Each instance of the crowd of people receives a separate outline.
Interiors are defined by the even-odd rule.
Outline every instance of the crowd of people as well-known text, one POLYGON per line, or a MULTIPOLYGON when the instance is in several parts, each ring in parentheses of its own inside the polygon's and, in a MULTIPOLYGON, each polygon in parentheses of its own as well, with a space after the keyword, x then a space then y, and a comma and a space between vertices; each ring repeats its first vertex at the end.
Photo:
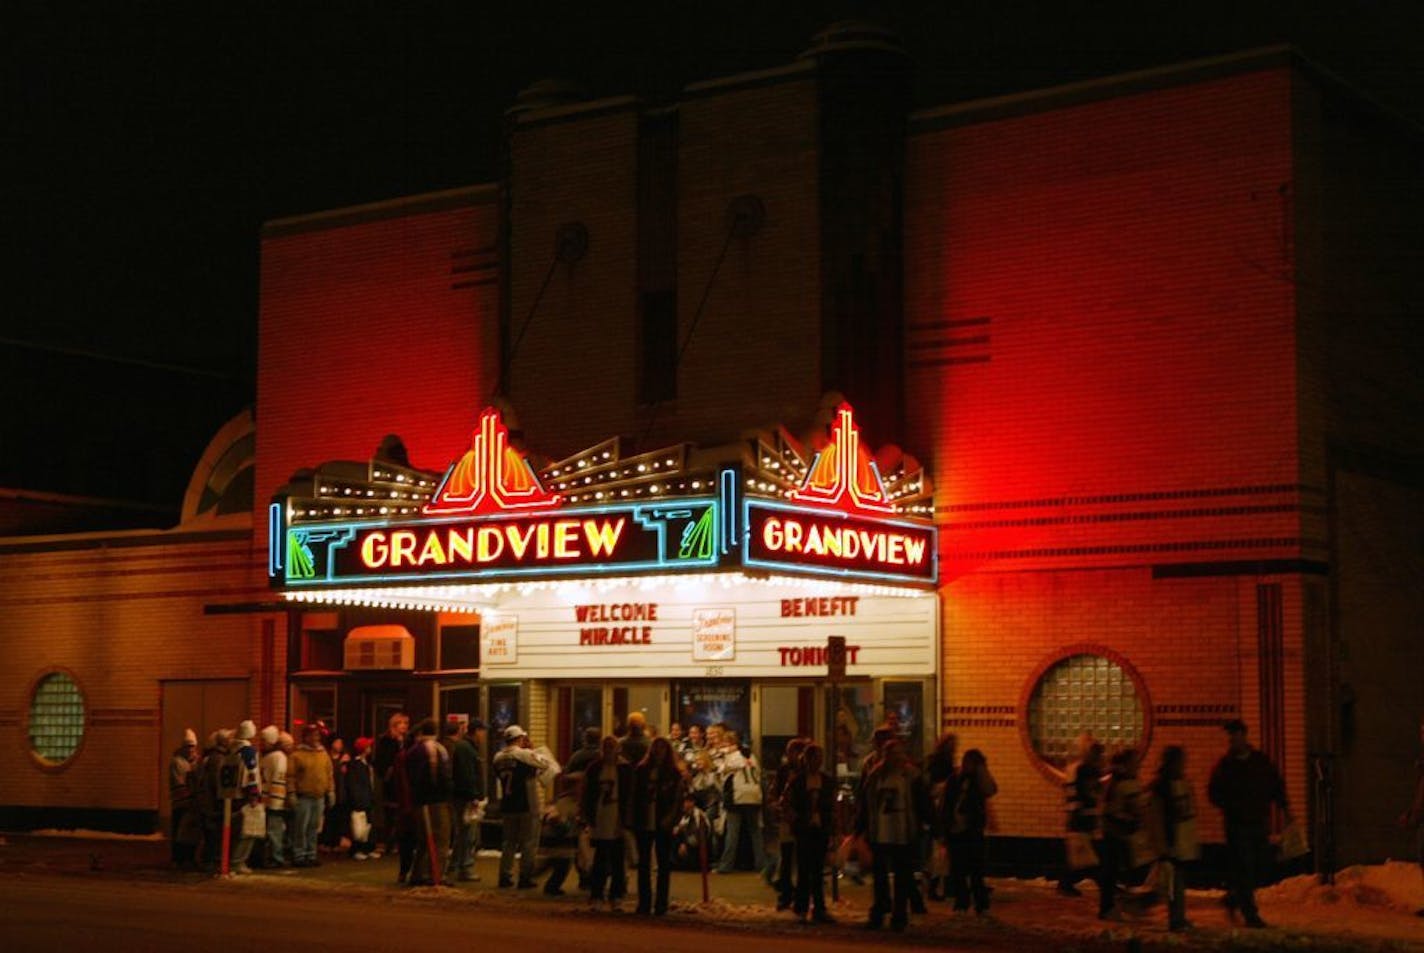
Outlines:
MULTIPOLYGON (((736 731, 723 724, 671 726, 664 736, 635 712, 615 736, 590 727, 564 766, 517 724, 504 727, 491 763, 489 792, 481 769, 486 738, 482 722, 422 720, 412 729, 408 716, 396 714, 379 738, 357 738, 349 750, 318 723, 300 726, 300 744, 273 725, 258 731, 251 720, 211 735, 202 751, 190 730, 171 759, 172 860, 183 868, 242 874, 263 867, 319 867, 318 849, 344 850, 357 862, 397 854, 399 883, 413 885, 479 880, 474 867, 487 805, 495 804, 502 835, 498 888, 542 890, 562 897, 572 872, 591 902, 618 908, 629 894, 628 868, 637 869, 637 913, 666 914, 673 868, 733 872, 743 847, 776 896, 776 905, 805 922, 831 923, 825 892, 829 863, 855 876, 868 865, 873 885, 867 928, 901 930, 932 901, 949 901, 954 911, 989 912, 992 891, 984 878, 997 784, 981 749, 958 753, 955 735, 944 734, 921 766, 913 760, 893 722, 876 729, 859 769, 829 774, 827 752, 811 738, 792 738, 769 778, 736 731), (766 850, 771 827, 778 850, 766 850)), ((1079 881, 1096 883, 1099 917, 1115 921, 1165 899, 1169 930, 1187 930, 1184 867, 1199 857, 1196 804, 1181 746, 1164 747, 1151 782, 1141 784, 1136 750, 1113 751, 1085 735, 1065 776, 1066 818, 1061 893, 1080 897, 1079 881)), ((1229 746, 1211 773, 1207 796, 1223 814, 1230 867, 1226 906, 1248 926, 1264 927, 1253 894, 1267 857, 1272 807, 1280 808, 1290 834, 1293 824, 1282 778, 1266 756, 1249 744, 1244 723, 1227 723, 1229 746)))

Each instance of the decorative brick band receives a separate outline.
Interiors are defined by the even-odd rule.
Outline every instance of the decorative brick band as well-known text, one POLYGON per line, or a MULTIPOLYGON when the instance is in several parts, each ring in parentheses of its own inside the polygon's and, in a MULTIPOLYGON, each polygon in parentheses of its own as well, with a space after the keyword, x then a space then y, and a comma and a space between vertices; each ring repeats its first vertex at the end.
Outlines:
POLYGON ((947 705, 942 707, 942 714, 946 715, 965 714, 973 715, 978 714, 1015 714, 1016 710, 1013 705, 947 705))
POLYGON ((1004 728, 1015 728, 1017 723, 1014 718, 951 718, 942 720, 945 727, 981 727, 1004 728))

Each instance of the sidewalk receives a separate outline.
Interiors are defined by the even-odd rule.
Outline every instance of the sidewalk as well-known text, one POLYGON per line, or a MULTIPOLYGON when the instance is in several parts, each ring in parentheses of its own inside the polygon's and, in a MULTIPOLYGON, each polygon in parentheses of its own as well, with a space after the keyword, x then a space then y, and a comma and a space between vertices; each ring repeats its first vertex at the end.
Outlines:
MULTIPOLYGON (((1198 927, 1188 934, 1167 934, 1162 906, 1120 924, 1097 921, 1094 889, 1086 884, 1082 898, 1060 897, 1051 882, 995 879, 992 915, 953 914, 947 903, 931 902, 928 915, 914 917, 904 939, 1002 947, 1008 942, 1027 948, 1064 947, 1119 949, 1135 944, 1146 950, 1395 950, 1424 952, 1424 920, 1362 880, 1352 886, 1343 876, 1339 889, 1317 888, 1311 880, 1298 878, 1260 892, 1261 911, 1272 929, 1252 930, 1231 926, 1220 903, 1220 891, 1190 891, 1188 916, 1198 927)), ((323 853, 321 868, 256 872, 227 881, 237 891, 299 891, 329 897, 335 892, 383 898, 391 902, 432 902, 519 907, 534 916, 611 916, 605 906, 593 907, 570 876, 565 897, 547 897, 539 890, 496 889, 497 854, 485 851, 476 865, 480 881, 430 888, 408 888, 396 885, 397 862, 393 857, 357 862, 343 854, 323 853)), ((170 869, 166 840, 91 836, 38 836, 21 834, 0 838, 0 877, 19 875, 110 877, 178 885, 212 882, 213 877, 170 869)), ((831 907, 840 924, 831 928, 801 926, 789 912, 776 912, 773 891, 755 873, 708 874, 709 902, 702 903, 702 877, 696 872, 676 871, 672 879, 672 920, 703 922, 741 931, 805 933, 827 929, 840 933, 861 929, 870 901, 870 886, 842 878, 840 902, 831 907)), ((1417 867, 1400 864, 1390 875, 1419 877, 1417 867)), ((635 904, 631 898, 622 905, 625 917, 635 904)), ((635 888, 635 872, 629 871, 630 890, 635 888)))

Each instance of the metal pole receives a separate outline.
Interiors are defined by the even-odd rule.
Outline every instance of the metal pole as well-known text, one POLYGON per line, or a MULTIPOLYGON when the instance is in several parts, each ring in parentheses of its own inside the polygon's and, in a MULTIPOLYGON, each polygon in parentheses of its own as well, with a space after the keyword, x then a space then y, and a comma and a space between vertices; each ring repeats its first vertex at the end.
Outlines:
POLYGON ((421 807, 430 862, 432 882, 434 886, 440 886, 440 865, 436 849, 436 843, 431 821, 430 809, 428 804, 423 804, 421 807))
POLYGON ((230 873, 230 854, 231 846, 230 842, 231 824, 231 799, 224 797, 223 802, 223 814, 220 876, 227 877, 230 873))

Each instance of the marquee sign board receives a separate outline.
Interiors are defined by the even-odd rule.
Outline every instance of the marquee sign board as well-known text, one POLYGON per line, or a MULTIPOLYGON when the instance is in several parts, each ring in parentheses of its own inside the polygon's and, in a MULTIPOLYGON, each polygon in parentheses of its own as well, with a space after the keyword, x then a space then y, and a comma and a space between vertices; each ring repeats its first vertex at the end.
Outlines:
MULTIPOLYGON (((269 567, 274 587, 292 589, 428 582, 467 583, 713 571, 742 568, 844 580, 933 587, 937 571, 936 530, 930 523, 907 518, 896 501, 908 491, 888 490, 876 461, 862 448, 849 406, 841 405, 824 446, 806 464, 797 452, 784 476, 797 478, 777 495, 756 496, 734 467, 673 483, 670 470, 643 478, 644 464, 622 463, 600 444, 602 461, 578 459, 576 475, 567 462, 547 472, 563 476, 568 495, 548 489, 522 453, 510 446, 509 435, 497 410, 484 411, 467 452, 437 482, 432 474, 372 462, 370 483, 317 479, 313 491, 332 495, 300 506, 280 497, 271 505, 269 567), (621 465, 633 482, 607 481, 607 469, 621 465), (379 505, 389 490, 390 505, 379 505)), ((712 614, 699 615, 703 659, 732 658, 738 641, 729 620, 712 614)), ((672 457, 647 465, 675 465, 672 457)))

